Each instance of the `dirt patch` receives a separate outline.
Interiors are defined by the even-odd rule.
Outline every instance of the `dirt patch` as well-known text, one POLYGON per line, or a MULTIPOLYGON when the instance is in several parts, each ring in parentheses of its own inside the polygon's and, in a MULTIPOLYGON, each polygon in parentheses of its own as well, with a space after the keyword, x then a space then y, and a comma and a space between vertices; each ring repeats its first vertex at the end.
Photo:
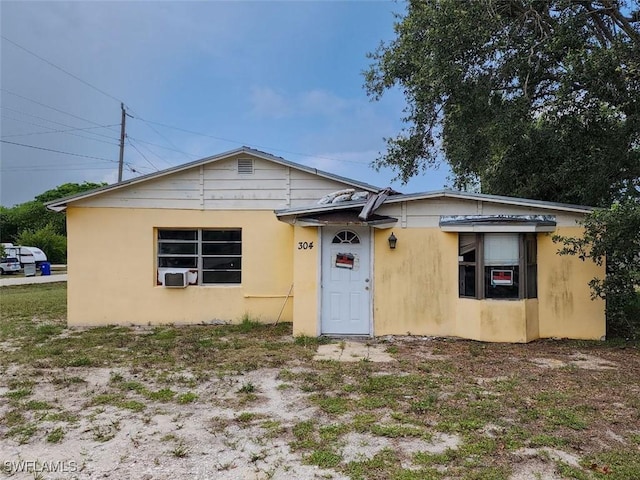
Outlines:
POLYGON ((566 477, 560 475, 557 471, 556 467, 553 463, 549 463, 539 459, 534 459, 514 464, 514 468, 515 472, 509 477, 509 480, 562 480, 566 477))
POLYGON ((379 344, 372 344, 360 342, 343 341, 325 345, 319 345, 316 355, 312 359, 318 361, 327 360, 331 360, 343 362, 352 362, 367 361, 379 363, 384 362, 395 362, 394 358, 386 351, 386 346, 379 344))
MULTIPOLYGON (((109 394, 106 388, 117 375, 124 375, 123 381, 133 384, 141 377, 129 374, 122 369, 75 369, 64 371, 61 378, 74 378, 74 385, 58 388, 53 382, 41 381, 29 400, 33 402, 48 402, 51 407, 47 410, 52 418, 63 416, 74 419, 66 424, 64 438, 55 445, 46 439, 61 422, 41 420, 37 433, 22 445, 20 440, 4 439, 0 442, 3 459, 34 461, 44 465, 59 461, 78 478, 151 479, 235 479, 290 478, 291 465, 296 465, 296 474, 303 478, 326 478, 327 472, 315 466, 302 464, 300 454, 292 452, 288 444, 289 435, 273 435, 272 430, 277 423, 278 432, 286 432, 295 422, 314 417, 318 410, 310 406, 304 407, 304 393, 277 388, 283 383, 276 379, 277 370, 261 369, 246 374, 216 378, 197 386, 198 401, 183 405, 172 402, 154 402, 135 397, 145 407, 141 412, 129 411, 127 406, 91 405, 91 400, 109 394), (254 401, 242 405, 238 392, 245 385, 253 385, 254 401)), ((54 370, 40 373, 42 378, 60 378, 61 372, 54 370)), ((162 388, 159 383, 145 381, 146 389, 162 388)), ((0 406, 0 416, 9 412, 9 405, 0 406)), ((33 474, 23 477, 19 474, 12 478, 33 478, 33 474)))
POLYGON ((543 368, 560 368, 569 366, 573 366, 578 368, 590 370, 614 370, 619 368, 618 364, 596 356, 577 352, 570 355, 567 359, 545 358, 534 358, 530 359, 531 362, 543 368))
MULTIPOLYGON (((379 437, 369 434, 364 434, 352 432, 345 436, 344 441, 345 445, 342 450, 342 455, 345 462, 362 461, 371 459, 377 454, 386 449, 392 449, 403 454, 409 460, 412 454, 419 452, 425 452, 437 454, 442 453, 450 449, 456 450, 462 441, 459 436, 439 433, 429 440, 414 438, 397 438, 379 437)), ((410 461, 406 460, 403 465, 407 468, 413 467, 410 461)))
MULTIPOLYGON (((82 367, 37 368, 32 365, 14 364, 0 366, 0 463, 24 461, 68 469, 64 475, 43 471, 42 478, 113 479, 273 479, 422 478, 421 468, 446 478, 562 479, 561 468, 572 468, 589 478, 590 470, 581 465, 612 466, 611 480, 631 479, 620 466, 635 465, 640 439, 640 356, 635 349, 591 348, 554 342, 537 342, 526 345, 482 344, 464 341, 373 341, 365 347, 381 351, 393 361, 318 362, 296 339, 268 339, 259 344, 240 344, 253 333, 240 334, 230 329, 216 337, 204 326, 193 340, 193 347, 181 347, 169 336, 192 333, 189 329, 163 330, 163 339, 151 352, 175 350, 180 353, 157 368, 153 362, 82 367), (276 357, 271 367, 245 362, 218 364, 229 358, 252 358, 258 352, 263 362, 276 357), (189 360, 205 349, 216 349, 209 367, 189 360), (277 356, 287 347, 290 356, 277 356)), ((34 479, 33 467, 31 472, 18 471, 12 479, 34 479)), ((132 332, 141 349, 150 336, 132 332)), ((338 341, 326 347, 344 352, 338 341)), ((92 350, 75 352, 78 357, 91 355, 92 350)))

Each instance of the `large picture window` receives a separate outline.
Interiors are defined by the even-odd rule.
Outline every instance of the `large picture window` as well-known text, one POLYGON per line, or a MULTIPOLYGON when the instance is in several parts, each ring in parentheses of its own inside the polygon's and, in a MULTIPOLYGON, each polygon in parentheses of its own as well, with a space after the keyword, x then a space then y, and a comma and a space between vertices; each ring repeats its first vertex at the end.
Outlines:
POLYGON ((537 260, 536 239, 535 235, 525 235, 514 233, 496 233, 472 234, 460 233, 459 238, 459 297, 503 299, 537 298, 537 260))
POLYGON ((158 268, 186 268, 197 272, 198 284, 236 284, 241 283, 242 241, 242 229, 158 229, 158 268))

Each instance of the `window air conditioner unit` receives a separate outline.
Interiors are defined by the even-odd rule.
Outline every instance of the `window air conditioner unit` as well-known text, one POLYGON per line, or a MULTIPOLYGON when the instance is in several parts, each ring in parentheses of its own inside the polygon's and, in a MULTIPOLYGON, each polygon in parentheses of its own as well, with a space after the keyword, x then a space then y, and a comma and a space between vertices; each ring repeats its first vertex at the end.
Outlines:
POLYGON ((185 288, 189 283, 188 272, 174 272, 176 273, 168 272, 164 272, 163 286, 169 288, 185 288))

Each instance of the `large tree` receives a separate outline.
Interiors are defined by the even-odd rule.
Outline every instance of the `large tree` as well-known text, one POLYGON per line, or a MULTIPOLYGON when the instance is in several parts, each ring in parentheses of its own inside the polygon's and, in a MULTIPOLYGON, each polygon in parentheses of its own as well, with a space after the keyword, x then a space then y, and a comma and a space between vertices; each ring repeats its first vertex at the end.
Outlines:
POLYGON ((590 283, 594 297, 606 298, 608 318, 607 332, 615 335, 640 338, 640 202, 628 198, 614 204, 608 209, 598 209, 588 216, 584 222, 585 234, 581 237, 572 238, 554 237, 554 241, 559 241, 564 244, 560 254, 578 255, 583 260, 590 259, 600 266, 606 262, 608 273, 606 278, 594 278, 590 283))
POLYGON ((408 2, 406 14, 397 18, 395 40, 381 46, 370 56, 374 62, 365 74, 367 92, 376 100, 389 88, 400 87, 406 96, 405 127, 396 138, 387 139, 387 151, 378 158, 375 165, 393 167, 403 181, 444 160, 451 166, 457 188, 479 188, 483 192, 608 207, 618 197, 638 194, 640 171, 640 6, 637 1, 613 0, 417 0, 408 2))
POLYGON ((46 191, 39 195, 33 200, 16 205, 10 208, 0 206, 0 223, 2 227, 0 234, 0 241, 5 242, 17 242, 20 235, 25 231, 37 231, 51 225, 53 233, 66 236, 65 214, 48 210, 45 204, 57 199, 95 189, 107 185, 104 183, 82 182, 84 183, 67 183, 46 191))
POLYGON ((104 183, 82 182, 84 183, 66 183, 37 195, 34 200, 22 203, 9 208, 0 205, 0 241, 21 245, 34 246, 43 250, 52 263, 66 263, 66 218, 64 213, 47 210, 46 203, 68 196, 92 190, 107 185, 104 183))

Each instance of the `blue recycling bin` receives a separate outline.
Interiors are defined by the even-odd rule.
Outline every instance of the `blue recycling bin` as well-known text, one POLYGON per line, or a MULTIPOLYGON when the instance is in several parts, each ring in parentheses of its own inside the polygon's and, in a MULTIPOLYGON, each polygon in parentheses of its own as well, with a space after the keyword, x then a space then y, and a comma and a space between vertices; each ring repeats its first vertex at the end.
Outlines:
POLYGON ((51 275, 51 264, 48 262, 42 262, 40 265, 41 274, 42 276, 46 276, 51 275))

